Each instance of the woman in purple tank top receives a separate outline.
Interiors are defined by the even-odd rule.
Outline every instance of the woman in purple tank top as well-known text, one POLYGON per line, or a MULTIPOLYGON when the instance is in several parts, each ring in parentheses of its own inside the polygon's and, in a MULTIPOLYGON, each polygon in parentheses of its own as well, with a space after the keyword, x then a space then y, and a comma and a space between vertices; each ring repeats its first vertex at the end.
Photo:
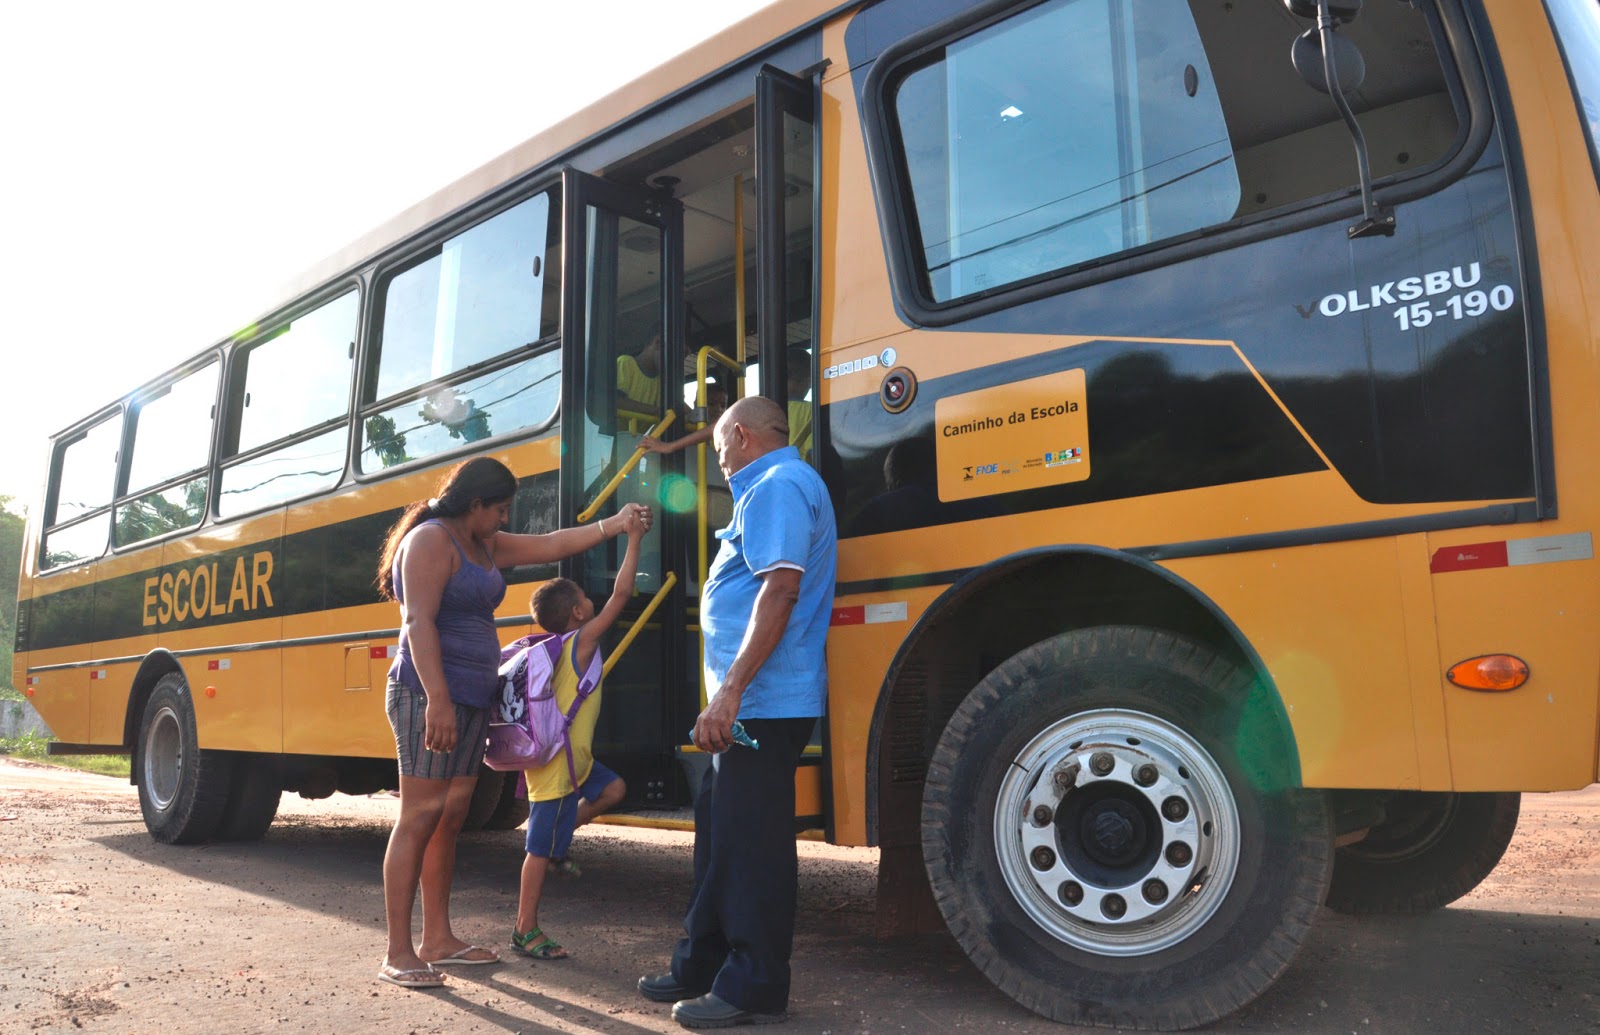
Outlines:
MULTIPOLYGON (((436 966, 498 963, 498 953, 457 938, 450 927, 449 902, 458 833, 465 818, 484 754, 489 703, 496 687, 500 648, 494 613, 506 593, 501 568, 553 562, 587 550, 622 532, 625 522, 614 518, 538 536, 503 532, 517 486, 514 474, 501 462, 483 456, 463 463, 449 471, 433 499, 411 504, 388 533, 377 574, 379 592, 401 604, 400 647, 389 673, 386 706, 395 733, 400 777, 400 814, 391 835, 383 866, 388 945, 378 979, 405 987, 437 987, 445 982, 436 966), (420 883, 424 920, 420 945, 412 943, 412 907, 420 883)), ((623 512, 638 510, 647 529, 651 518, 648 508, 628 503, 623 512)))

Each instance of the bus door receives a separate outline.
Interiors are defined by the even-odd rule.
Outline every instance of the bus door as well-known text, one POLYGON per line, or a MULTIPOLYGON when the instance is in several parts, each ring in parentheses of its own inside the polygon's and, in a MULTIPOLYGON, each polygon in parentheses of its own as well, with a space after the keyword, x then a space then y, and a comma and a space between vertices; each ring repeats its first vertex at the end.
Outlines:
MULTIPOLYGON (((815 389, 817 310, 817 272, 815 230, 817 222, 818 149, 816 145, 816 83, 766 65, 756 74, 756 166, 758 221, 757 349, 759 392, 786 407, 791 443, 813 466, 820 463, 817 429, 818 393, 815 389)), ((807 829, 826 824, 832 833, 827 805, 826 721, 819 723, 796 774, 796 828, 807 829)))
MULTIPOLYGON (((629 466, 641 438, 671 411, 682 361, 681 270, 681 205, 665 196, 623 187, 570 169, 565 175, 566 265, 564 283, 561 514, 565 525, 603 499, 589 520, 601 520, 631 501, 649 505, 657 517, 640 553, 635 596, 603 648, 612 651, 671 573, 679 580, 606 678, 603 703, 595 735, 595 755, 625 779, 631 806, 682 806, 688 791, 674 753, 698 713, 697 643, 692 645, 683 603, 684 561, 695 521, 694 490, 681 477, 664 479, 659 457, 648 455, 629 466)), ((610 595, 627 540, 620 536, 563 563, 562 574, 576 581, 599 607, 610 595)))

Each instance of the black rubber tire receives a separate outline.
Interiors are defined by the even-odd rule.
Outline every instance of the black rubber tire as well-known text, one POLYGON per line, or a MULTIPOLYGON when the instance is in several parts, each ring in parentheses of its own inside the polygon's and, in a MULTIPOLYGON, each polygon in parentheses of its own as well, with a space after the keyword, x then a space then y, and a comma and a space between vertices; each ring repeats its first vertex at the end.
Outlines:
POLYGON ((462 828, 465 831, 475 831, 484 829, 498 807, 502 796, 505 774, 492 770, 485 766, 480 766, 478 777, 462 828))
POLYGON ((526 798, 520 798, 516 795, 520 773, 503 773, 504 783, 499 803, 484 825, 485 830, 512 830, 522 825, 528 819, 528 803, 526 798))
POLYGON ((1385 801, 1385 821, 1372 829, 1365 840, 1337 849, 1327 906, 1346 914, 1416 914, 1440 908, 1469 893, 1493 871, 1513 838, 1520 813, 1519 792, 1397 792, 1385 801))
POLYGON ((927 777, 922 815, 924 855, 933 892, 952 934, 979 970, 1018 1003, 1046 1017, 1069 1024, 1168 1030, 1203 1025, 1234 1012, 1267 989, 1295 957, 1326 894, 1333 853, 1332 828, 1326 795, 1288 787, 1296 770, 1281 757, 1288 749, 1277 723, 1278 706, 1255 679, 1207 648, 1159 631, 1135 627, 1099 627, 1065 633, 1027 648, 993 670, 958 707, 934 751, 927 777), (1219 792, 1232 801, 1238 817, 1237 858, 1231 881, 1205 891, 1215 911, 1147 953, 1097 951, 1091 926, 1085 948, 1070 943, 1037 922, 1021 905, 1002 868, 995 833, 1002 783, 1020 752, 1055 725, 1103 714, 1140 715, 1179 731, 1205 749, 1219 792))
POLYGON ((199 748, 194 707, 185 678, 177 672, 161 677, 145 706, 140 723, 135 778, 146 828, 157 841, 172 844, 192 844, 212 839, 222 821, 231 783, 233 756, 228 753, 199 748))
POLYGON ((276 755, 242 753, 235 755, 233 777, 222 820, 214 837, 220 841, 255 841, 263 837, 275 818, 281 799, 283 781, 280 760, 276 755))

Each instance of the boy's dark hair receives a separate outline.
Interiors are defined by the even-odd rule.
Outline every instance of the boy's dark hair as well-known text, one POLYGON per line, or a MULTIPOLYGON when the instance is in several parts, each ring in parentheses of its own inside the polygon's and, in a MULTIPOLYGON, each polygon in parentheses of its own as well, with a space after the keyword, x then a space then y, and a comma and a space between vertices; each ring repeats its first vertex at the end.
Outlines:
POLYGON ((533 594, 530 601, 530 608, 532 615, 539 626, 548 632, 562 633, 567 631, 574 610, 582 600, 582 590, 574 581, 563 578, 556 578, 541 585, 533 594))

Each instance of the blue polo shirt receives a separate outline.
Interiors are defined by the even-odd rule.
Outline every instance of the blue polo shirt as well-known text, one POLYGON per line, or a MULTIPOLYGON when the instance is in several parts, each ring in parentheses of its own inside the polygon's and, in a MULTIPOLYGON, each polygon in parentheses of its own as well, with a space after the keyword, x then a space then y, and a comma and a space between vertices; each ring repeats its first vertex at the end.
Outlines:
POLYGON ((715 696, 742 643, 766 572, 785 565, 802 569, 799 595, 781 640, 742 697, 738 718, 803 718, 824 714, 827 688, 825 644, 834 598, 837 544, 833 509, 823 481, 790 445, 760 457, 728 478, 734 504, 730 526, 714 533, 722 543, 703 587, 701 614, 708 696, 715 696))

